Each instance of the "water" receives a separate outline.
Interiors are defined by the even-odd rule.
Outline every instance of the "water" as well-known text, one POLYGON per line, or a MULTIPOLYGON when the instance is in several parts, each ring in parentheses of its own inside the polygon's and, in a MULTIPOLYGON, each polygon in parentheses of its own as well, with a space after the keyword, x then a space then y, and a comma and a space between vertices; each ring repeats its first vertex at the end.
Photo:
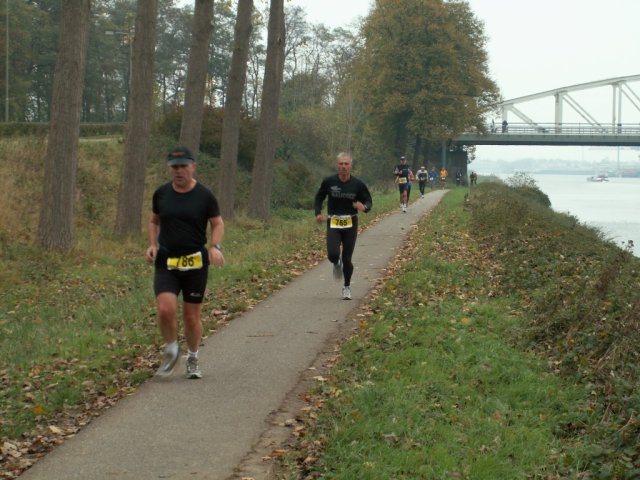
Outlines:
POLYGON ((555 211, 569 213, 577 218, 583 223, 599 228, 609 238, 619 246, 626 245, 628 240, 632 240, 634 244, 634 255, 640 256, 640 178, 623 178, 611 177, 605 182, 588 182, 585 175, 531 174, 538 186, 549 198, 555 211))

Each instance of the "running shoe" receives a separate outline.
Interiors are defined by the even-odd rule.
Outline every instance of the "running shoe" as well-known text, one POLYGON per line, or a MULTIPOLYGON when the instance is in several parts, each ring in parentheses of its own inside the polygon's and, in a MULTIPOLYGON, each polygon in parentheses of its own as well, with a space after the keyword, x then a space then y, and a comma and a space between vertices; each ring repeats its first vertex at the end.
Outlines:
POLYGON ((402 208, 402 212, 405 213, 407 212, 407 208, 406 205, 403 205, 402 208))
POLYGON ((335 280, 338 281, 342 279, 343 274, 342 263, 341 259, 337 259, 339 260, 337 262, 333 264, 333 275, 335 280))
POLYGON ((199 366, 197 357, 187 357, 186 366, 186 378, 191 379, 198 379, 202 378, 202 374, 199 366))
POLYGON ((344 286, 342 290, 342 296, 344 300, 351 300, 352 298, 352 294, 350 286, 344 286))
POLYGON ((173 371, 176 365, 177 361, 179 357, 179 349, 175 349, 173 350, 168 347, 166 347, 164 352, 163 361, 160 367, 156 372, 156 376, 163 377, 168 377, 173 371))

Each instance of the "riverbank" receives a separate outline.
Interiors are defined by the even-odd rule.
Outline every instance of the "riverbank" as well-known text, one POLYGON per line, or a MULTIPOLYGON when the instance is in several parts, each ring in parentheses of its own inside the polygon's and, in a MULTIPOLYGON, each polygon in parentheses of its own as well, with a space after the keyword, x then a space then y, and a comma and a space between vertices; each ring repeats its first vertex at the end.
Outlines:
POLYGON ((598 233, 542 205, 544 195, 527 189, 484 184, 466 196, 462 188, 448 195, 429 218, 421 222, 378 295, 360 317, 358 333, 343 347, 326 377, 307 397, 308 405, 301 415, 307 430, 298 431, 278 479, 318 478, 463 478, 478 479, 513 478, 635 478, 640 468, 637 440, 639 431, 637 358, 639 295, 630 285, 637 285, 638 259, 598 237, 598 233))

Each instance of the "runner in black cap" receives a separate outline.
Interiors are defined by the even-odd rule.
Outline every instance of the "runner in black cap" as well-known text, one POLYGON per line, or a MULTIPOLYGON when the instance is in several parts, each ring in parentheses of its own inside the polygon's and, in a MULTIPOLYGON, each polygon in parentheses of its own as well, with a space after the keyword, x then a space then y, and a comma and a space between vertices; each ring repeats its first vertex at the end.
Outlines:
POLYGON ((207 282, 209 264, 221 266, 224 262, 221 244, 224 233, 224 226, 217 201, 212 192, 193 178, 196 164, 190 151, 185 147, 176 147, 169 152, 167 160, 172 180, 159 187, 153 194, 152 213, 148 227, 148 247, 146 251, 146 259, 155 264, 154 286, 160 331, 166 344, 163 361, 156 375, 165 377, 171 374, 179 357, 179 351, 176 316, 178 295, 182 292, 184 329, 188 352, 186 367, 187 378, 202 378, 198 362, 198 351, 202 335, 201 308, 207 282), (210 245, 207 249, 207 225, 211 226, 210 245))

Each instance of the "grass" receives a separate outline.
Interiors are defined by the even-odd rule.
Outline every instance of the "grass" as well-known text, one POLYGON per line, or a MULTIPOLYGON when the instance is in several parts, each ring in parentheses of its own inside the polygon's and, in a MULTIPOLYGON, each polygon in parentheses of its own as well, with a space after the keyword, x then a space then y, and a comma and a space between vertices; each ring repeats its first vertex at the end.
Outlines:
MULTIPOLYGON (((506 290, 496 273, 498 266, 490 245, 478 243, 466 192, 460 189, 448 194, 434 212, 420 224, 386 279, 382 292, 365 309, 358 334, 342 347, 340 357, 329 379, 308 395, 309 406, 304 410, 307 430, 292 446, 279 474, 280 479, 498 479, 633 478, 633 466, 625 472, 613 465, 608 471, 594 453, 603 452, 603 438, 585 434, 600 424, 605 405, 593 405, 592 386, 586 377, 559 374, 552 360, 528 341, 531 324, 518 286, 530 282, 522 268, 506 290)), ((497 217, 489 220, 498 224, 503 220, 497 217)), ((618 450, 618 460, 625 454, 618 450)), ((531 264, 537 257, 528 256, 531 264)), ((633 465, 633 452, 628 461, 633 465)))

